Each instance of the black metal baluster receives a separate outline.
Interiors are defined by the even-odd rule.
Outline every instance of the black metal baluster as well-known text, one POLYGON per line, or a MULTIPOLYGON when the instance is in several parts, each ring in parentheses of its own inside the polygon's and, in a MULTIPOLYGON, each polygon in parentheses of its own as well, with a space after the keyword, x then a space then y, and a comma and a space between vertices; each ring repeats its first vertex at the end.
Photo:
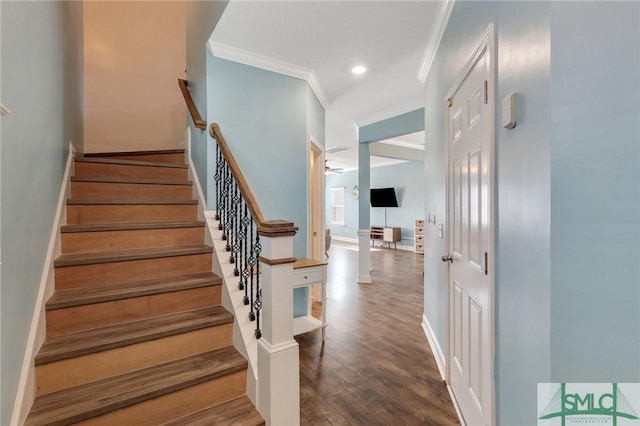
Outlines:
MULTIPOLYGON (((254 277, 258 259, 255 252, 255 248, 253 244, 253 238, 254 224, 252 220, 250 231, 250 236, 249 240, 250 248, 250 255, 249 260, 250 274, 249 285, 248 298, 245 298, 245 304, 248 304, 250 307, 249 319, 253 321, 255 320, 254 301, 254 277)), ((257 228, 256 230, 256 236, 257 234, 257 228)))
POLYGON ((226 162, 224 162, 222 172, 221 171, 222 179, 222 184, 220 204, 221 204, 220 216, 219 229, 223 232, 222 236, 222 240, 225 241, 227 237, 225 230, 226 218, 227 220, 226 211, 227 192, 228 190, 227 184, 228 178, 228 167, 226 162))
POLYGON ((214 177, 215 185, 216 220, 218 220, 218 228, 222 233, 222 240, 226 242, 226 251, 230 252, 229 263, 235 263, 234 276, 239 277, 238 288, 244 291, 243 303, 250 307, 249 319, 256 322, 255 335, 258 340, 262 335, 260 319, 262 306, 262 290, 260 286, 260 270, 259 257, 262 249, 256 223, 250 212, 246 202, 216 139, 216 168, 214 177))
POLYGON ((220 222, 220 199, 221 187, 220 183, 221 177, 221 172, 223 165, 222 155, 217 141, 216 142, 216 169, 214 179, 216 186, 216 198, 215 202, 216 210, 215 219, 220 222))
POLYGON ((241 280, 239 284, 239 289, 245 290, 244 299, 244 303, 248 305, 248 281, 250 273, 248 263, 248 249, 250 242, 248 234, 248 229, 252 222, 251 216, 248 211, 248 206, 246 202, 244 204, 243 233, 243 258, 241 276, 241 280))
POLYGON ((260 314, 262 306, 262 289, 260 289, 257 296, 255 304, 256 304, 256 326, 255 333, 256 339, 260 339, 262 335, 262 333, 260 323, 260 314))
POLYGON ((223 236, 223 240, 227 241, 225 248, 227 252, 231 251, 230 239, 231 227, 231 220, 230 220, 232 205, 232 189, 233 178, 230 169, 227 163, 225 178, 225 182, 226 194, 224 203, 226 208, 224 210, 225 218, 223 236))
POLYGON ((234 238, 232 246, 232 263, 235 263, 234 272, 234 276, 239 276, 238 260, 240 248, 240 231, 241 225, 240 221, 241 217, 241 203, 242 199, 237 182, 235 186, 234 199, 234 238))
MULTIPOLYGON (((255 335, 257 339, 261 338, 262 334, 260 326, 260 313, 262 306, 262 290, 260 286, 260 267, 258 262, 256 269, 256 298, 254 304, 256 316, 256 326, 255 335)), ((260 234, 256 233, 256 242, 255 246, 256 258, 260 259, 261 247, 259 235, 260 234)))
POLYGON ((228 251, 230 252, 229 259, 229 263, 234 264, 235 260, 233 249, 234 245, 237 244, 237 202, 238 204, 237 196, 238 192, 237 187, 237 183, 234 178, 231 183, 230 198, 229 220, 228 245, 228 251))
POLYGON ((243 272, 246 267, 246 234, 248 222, 247 209, 246 203, 241 196, 241 202, 239 206, 239 216, 238 245, 237 263, 236 261, 237 268, 234 272, 238 271, 239 281, 238 287, 241 291, 244 289, 243 282, 243 272))
POLYGON ((220 213, 219 230, 224 231, 222 236, 223 240, 227 238, 224 234, 225 209, 225 202, 226 198, 225 196, 226 174, 227 168, 226 161, 223 161, 221 173, 221 183, 220 204, 221 208, 220 209, 220 213))

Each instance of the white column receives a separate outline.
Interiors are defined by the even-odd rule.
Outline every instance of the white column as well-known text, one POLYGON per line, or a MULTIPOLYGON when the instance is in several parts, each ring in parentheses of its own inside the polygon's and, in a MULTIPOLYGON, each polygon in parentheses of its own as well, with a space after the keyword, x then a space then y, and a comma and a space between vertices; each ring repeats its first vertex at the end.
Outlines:
POLYGON ((360 229, 358 232, 359 241, 358 272, 357 283, 372 283, 370 274, 371 268, 370 233, 370 229, 360 229))
POLYGON ((292 223, 283 221, 270 221, 261 225, 259 230, 262 248, 261 256, 262 280, 262 304, 261 319, 262 337, 258 341, 258 410, 265 419, 267 425, 300 425, 299 367, 299 353, 298 344, 293 337, 293 261, 293 239, 296 229, 292 223))

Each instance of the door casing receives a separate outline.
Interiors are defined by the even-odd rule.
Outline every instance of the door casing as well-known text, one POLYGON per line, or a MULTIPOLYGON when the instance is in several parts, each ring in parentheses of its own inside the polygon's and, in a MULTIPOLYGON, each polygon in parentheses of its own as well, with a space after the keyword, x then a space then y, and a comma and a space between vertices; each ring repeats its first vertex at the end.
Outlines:
MULTIPOLYGON (((494 377, 495 365, 495 274, 495 218, 496 214, 495 191, 495 118, 496 111, 495 92, 496 73, 495 69, 496 53, 494 24, 490 23, 478 42, 444 100, 445 118, 445 171, 446 175, 445 184, 447 225, 443 236, 445 240, 447 253, 451 253, 452 249, 450 240, 451 214, 450 208, 449 155, 448 141, 450 140, 449 113, 449 100, 453 98, 483 54, 488 53, 489 73, 487 93, 490 107, 489 126, 490 137, 489 146, 491 162, 489 170, 489 225, 488 270, 490 310, 489 316, 490 338, 490 371, 488 375, 491 385, 491 424, 495 424, 495 384, 494 377)), ((450 386, 452 340, 451 319, 451 300, 449 288, 450 276, 450 268, 447 267, 445 286, 446 290, 446 342, 445 357, 446 361, 445 376, 446 383, 450 386)))
POLYGON ((308 210, 309 214, 308 219, 309 223, 308 248, 309 257, 320 261, 324 261, 324 154, 324 149, 311 134, 309 137, 309 149, 308 210))

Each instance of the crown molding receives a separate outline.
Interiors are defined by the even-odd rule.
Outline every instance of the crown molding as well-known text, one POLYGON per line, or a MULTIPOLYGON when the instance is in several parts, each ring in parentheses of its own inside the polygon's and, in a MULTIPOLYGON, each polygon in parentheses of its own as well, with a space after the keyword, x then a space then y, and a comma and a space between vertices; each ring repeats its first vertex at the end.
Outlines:
POLYGON ((296 78, 306 80, 325 110, 327 109, 330 104, 314 71, 300 66, 261 55, 245 50, 221 43, 209 40, 207 44, 208 48, 215 57, 251 66, 296 78))
POLYGON ((320 83, 314 71, 311 71, 308 78, 306 79, 308 83, 318 99, 321 104, 325 110, 329 107, 330 103, 324 92, 320 83))
POLYGON ((425 82, 436 55, 437 50, 439 46, 453 9, 457 0, 444 0, 439 3, 435 16, 433 24, 425 51, 417 76, 419 80, 423 83, 425 82))

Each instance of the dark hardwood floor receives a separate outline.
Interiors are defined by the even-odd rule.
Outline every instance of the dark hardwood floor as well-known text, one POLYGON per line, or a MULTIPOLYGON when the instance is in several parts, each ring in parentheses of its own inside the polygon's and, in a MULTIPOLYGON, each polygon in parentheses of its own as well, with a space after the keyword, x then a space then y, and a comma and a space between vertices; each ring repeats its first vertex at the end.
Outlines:
POLYGON ((334 241, 331 246, 328 270, 327 292, 328 298, 326 340, 323 346, 320 329, 295 337, 300 346, 301 425, 452 425, 459 424, 451 399, 443 382, 421 326, 423 301, 422 256, 406 251, 376 248, 372 253, 372 284, 357 284, 357 247, 334 241))

